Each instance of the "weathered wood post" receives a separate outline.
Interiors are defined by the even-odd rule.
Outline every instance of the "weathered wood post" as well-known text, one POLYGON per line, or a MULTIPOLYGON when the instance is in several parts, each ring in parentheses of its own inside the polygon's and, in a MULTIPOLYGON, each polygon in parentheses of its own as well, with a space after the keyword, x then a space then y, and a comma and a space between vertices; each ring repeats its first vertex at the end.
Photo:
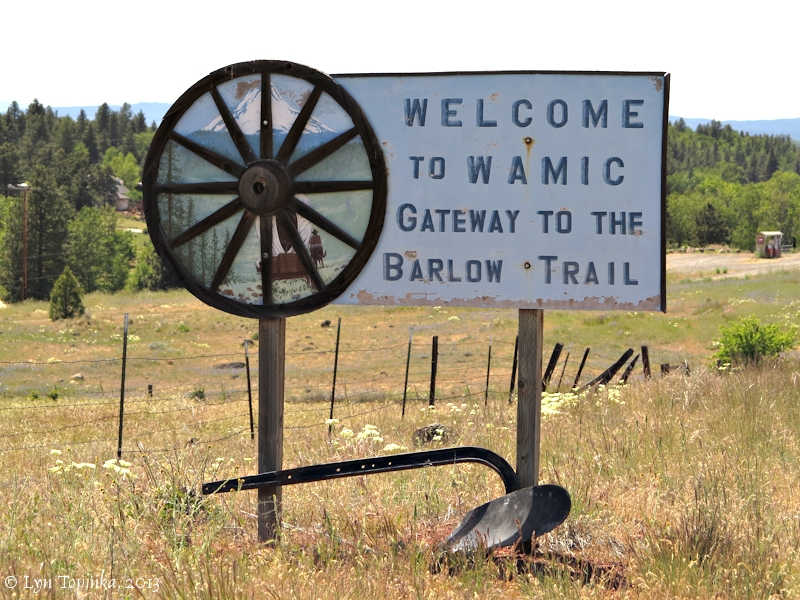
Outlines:
POLYGON ((124 415, 124 398, 126 378, 127 347, 128 335, 129 315, 125 312, 124 319, 123 346, 121 380, 120 399, 119 410, 119 424, 118 441, 117 454, 118 460, 122 455, 123 423, 124 415))
MULTIPOLYGON (((332 421, 334 417, 334 411, 335 395, 338 366, 339 346, 340 342, 341 318, 338 318, 335 351, 335 358, 334 363, 330 407, 329 420, 332 421)), ((328 435, 331 436, 333 429, 333 424, 331 423, 328 428, 328 435)))
POLYGON ((254 429, 253 404, 252 397, 251 375, 248 347, 250 340, 246 339, 244 340, 245 356, 245 362, 247 382, 248 403, 249 411, 250 428, 251 440, 255 438, 254 429))
POLYGON ((485 406, 488 406, 488 400, 490 377, 491 364, 492 352, 492 336, 490 335, 488 354, 487 367, 486 381, 485 390, 485 406))
POLYGON ((516 337, 514 349, 510 384, 508 400, 508 403, 511 404, 513 399, 513 395, 515 387, 518 364, 519 338, 519 334, 516 337))
POLYGON ((407 389, 409 373, 411 353, 412 348, 413 334, 413 325, 409 330, 409 340, 408 345, 406 366, 404 384, 403 398, 401 415, 401 419, 404 419, 406 405, 407 395, 407 389))
POLYGON ((651 369, 649 357, 649 349, 647 345, 641 345, 641 352, 643 368, 643 374, 645 379, 651 379, 651 369))
POLYGON ((559 343, 556 343, 550 358, 549 362, 542 379, 542 390, 543 392, 547 391, 547 387, 549 386, 552 375, 557 365, 561 353, 563 349, 563 344, 559 343))
POLYGON ((586 347, 585 351, 576 375, 573 385, 571 389, 573 390, 577 388, 580 377, 590 351, 590 347, 586 347))
POLYGON ((516 469, 522 487, 534 486, 538 484, 541 424, 542 364, 543 318, 544 311, 540 309, 519 309, 519 375, 518 392, 516 469))
POLYGON ((570 356, 570 352, 567 352, 560 376, 557 384, 556 391, 558 394, 560 391, 560 386, 562 382, 566 367, 570 356))
POLYGON ((431 372, 429 398, 429 406, 435 406, 436 381, 438 366, 438 334, 432 337, 431 360, 431 372))
MULTIPOLYGON (((259 400, 258 423, 258 469, 260 473, 280 470, 282 466, 283 448, 285 353, 286 319, 281 318, 259 320, 259 400)), ((272 485, 259 488, 257 509, 258 527, 258 540, 263 543, 276 540, 279 534, 281 510, 282 490, 280 486, 272 485)))

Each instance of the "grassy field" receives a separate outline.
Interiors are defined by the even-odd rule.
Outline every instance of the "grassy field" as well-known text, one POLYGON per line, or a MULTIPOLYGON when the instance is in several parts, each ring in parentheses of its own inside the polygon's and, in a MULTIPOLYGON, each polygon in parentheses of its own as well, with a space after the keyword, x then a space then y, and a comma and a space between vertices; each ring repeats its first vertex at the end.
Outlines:
MULTIPOLYGON (((2 522, 0 546, 0 597, 273 598, 610 598, 759 598, 800 596, 799 401, 797 357, 791 355, 762 369, 720 374, 708 366, 719 325, 751 313, 768 322, 797 323, 800 304, 795 299, 800 272, 745 279, 716 279, 713 274, 669 276, 669 313, 546 313, 545 349, 560 341, 572 353, 565 381, 574 376, 576 356, 591 345, 596 373, 628 348, 648 344, 653 362, 690 363, 693 372, 644 381, 638 368, 627 386, 581 396, 547 396, 542 433, 542 482, 560 484, 571 492, 574 509, 565 524, 542 539, 534 556, 504 554, 442 566, 432 551, 466 511, 503 494, 500 479, 483 467, 462 465, 285 487, 282 537, 274 548, 257 546, 254 492, 199 497, 201 482, 255 472, 256 447, 249 434, 244 371, 229 365, 243 360, 243 339, 253 339, 257 324, 209 309, 184 292, 86 297, 87 317, 66 322, 49 322, 46 303, 29 302, 0 309, 0 410, 5 424, 0 440, 2 522), (116 463, 122 322, 125 311, 131 317, 123 460, 116 463)), ((290 467, 411 450, 414 429, 436 422, 454 431, 444 445, 480 445, 514 461, 516 405, 508 403, 508 382, 516 325, 515 311, 441 308, 329 308, 287 321, 287 391, 284 466, 290 467), (337 318, 343 318, 336 423, 331 436, 326 425, 337 318), (430 335, 439 335, 441 357, 436 409, 427 408, 430 335), (404 420, 399 417, 409 328, 414 327, 410 393, 404 420), (483 403, 489 339, 494 345, 489 400, 483 403)))

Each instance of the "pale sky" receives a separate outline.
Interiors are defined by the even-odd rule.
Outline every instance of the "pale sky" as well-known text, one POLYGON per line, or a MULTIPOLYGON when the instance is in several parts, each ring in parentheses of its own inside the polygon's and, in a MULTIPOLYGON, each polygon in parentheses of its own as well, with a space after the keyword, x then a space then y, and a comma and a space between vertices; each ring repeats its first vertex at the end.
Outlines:
POLYGON ((3 2, 0 71, 0 101, 17 100, 24 108, 34 97, 47 106, 67 106, 172 101, 205 74, 230 64, 255 59, 290 60, 329 73, 391 73, 451 71, 548 70, 654 71, 671 73, 670 115, 727 120, 799 118, 797 61, 800 3, 766 0, 744 3, 677 0, 659 3, 642 0, 515 0, 467 1, 370 0, 287 1, 243 0, 236 2, 145 0, 130 2, 79 0, 67 3, 48 0, 38 4, 3 2))

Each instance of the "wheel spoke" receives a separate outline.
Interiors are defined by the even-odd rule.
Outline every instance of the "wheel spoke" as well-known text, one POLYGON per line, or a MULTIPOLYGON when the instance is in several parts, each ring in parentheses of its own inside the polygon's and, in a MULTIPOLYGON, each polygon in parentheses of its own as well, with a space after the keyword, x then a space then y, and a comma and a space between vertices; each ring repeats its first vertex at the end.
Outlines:
POLYGON ((232 216, 243 209, 243 205, 238 197, 233 200, 180 234, 173 239, 169 243, 170 248, 175 248, 187 242, 232 216))
POLYGON ((262 159, 269 159, 273 158, 273 130, 271 100, 271 82, 269 73, 262 73, 261 101, 260 147, 260 154, 262 159))
POLYGON ((292 197, 289 203, 289 208, 301 216, 357 251, 360 246, 360 242, 351 236, 331 221, 309 206, 294 197, 292 197))
POLYGON ((179 184, 156 184, 155 189, 156 193, 189 194, 234 194, 238 193, 238 182, 234 181, 187 183, 179 184))
POLYGON ((216 291, 227 275, 238 253, 244 242, 255 219, 255 215, 247 211, 245 211, 229 244, 223 256, 210 287, 212 291, 216 291))
POLYGON ((216 86, 211 88, 211 94, 230 135, 243 159, 245 164, 249 164, 257 159, 253 150, 235 119, 220 94, 216 86))
POLYGON ((370 180, 362 181, 296 181, 292 184, 291 191, 292 195, 301 193, 306 194, 334 192, 354 191, 374 189, 374 182, 370 180))
POLYGON ((287 169, 291 177, 295 177, 306 170, 318 163, 332 154, 358 135, 358 132, 355 127, 341 134, 310 152, 287 166, 287 169))
POLYGON ((300 260, 310 277, 317 292, 321 292, 324 288, 324 284, 319 273, 313 263, 313 261, 298 232, 294 226, 288 213, 284 211, 277 215, 279 222, 285 229, 292 241, 292 245, 300 260))
POLYGON ((272 217, 262 216, 259 218, 260 224, 261 256, 261 270, 263 301, 263 305, 272 305, 272 299, 272 217))
POLYGON ((173 130, 169 134, 170 138, 209 163, 240 179, 245 170, 245 167, 234 162, 229 158, 210 150, 183 136, 173 130))
POLYGON ((312 91, 294 122, 279 150, 276 157, 276 161, 286 164, 292 155, 301 136, 322 93, 322 87, 316 86, 312 91))

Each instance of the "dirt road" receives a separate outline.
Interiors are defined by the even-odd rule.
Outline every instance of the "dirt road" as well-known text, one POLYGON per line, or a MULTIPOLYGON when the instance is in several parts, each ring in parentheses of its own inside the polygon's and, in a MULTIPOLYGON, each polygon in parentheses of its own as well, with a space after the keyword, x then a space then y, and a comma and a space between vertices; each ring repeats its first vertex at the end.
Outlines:
POLYGON ((800 270, 800 253, 786 254, 777 259, 757 259, 750 253, 695 253, 678 253, 668 254, 666 263, 668 272, 702 274, 716 278, 739 277, 784 270, 800 270))

